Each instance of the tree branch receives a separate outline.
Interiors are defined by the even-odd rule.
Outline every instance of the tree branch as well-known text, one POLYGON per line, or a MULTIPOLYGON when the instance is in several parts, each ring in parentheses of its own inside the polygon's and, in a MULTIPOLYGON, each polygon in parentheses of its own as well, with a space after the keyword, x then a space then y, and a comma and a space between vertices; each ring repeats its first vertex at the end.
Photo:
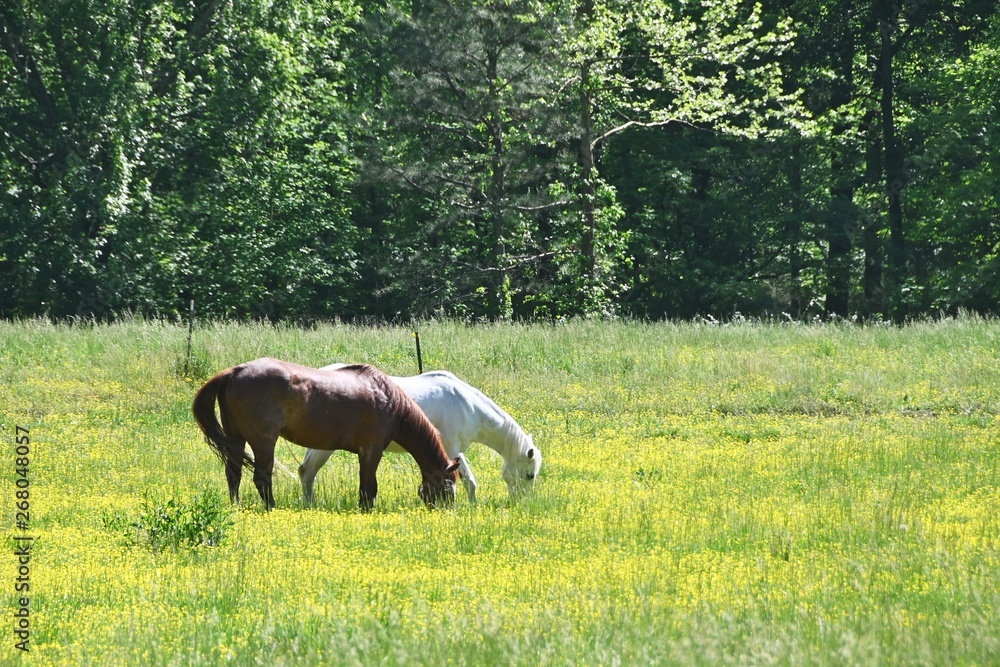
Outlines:
POLYGON ((525 255, 514 257, 507 257, 508 265, 501 267, 485 266, 481 266, 466 262, 456 262, 457 264, 485 273, 504 273, 523 265, 542 259, 546 259, 552 257, 565 257, 570 255, 572 251, 563 250, 558 251, 549 251, 543 252, 533 255, 525 255))
POLYGON ((560 200, 554 202, 533 206, 510 205, 506 208, 520 212, 534 212, 564 207, 572 204, 572 200, 560 200))
MULTIPOLYGON (((482 208, 481 206, 469 205, 446 197, 439 192, 418 182, 409 176, 405 171, 392 166, 387 166, 389 172, 394 174, 415 190, 447 204, 461 210, 472 211, 478 210, 482 208)), ((472 186, 455 180, 442 177, 437 177, 439 180, 463 187, 468 188, 472 186)))
POLYGON ((684 124, 696 129, 701 129, 694 124, 689 122, 676 119, 668 119, 663 121, 645 122, 631 120, 621 125, 607 131, 592 140, 590 147, 592 151, 596 149, 600 143, 607 139, 632 127, 639 127, 650 128, 664 126, 674 123, 684 124))

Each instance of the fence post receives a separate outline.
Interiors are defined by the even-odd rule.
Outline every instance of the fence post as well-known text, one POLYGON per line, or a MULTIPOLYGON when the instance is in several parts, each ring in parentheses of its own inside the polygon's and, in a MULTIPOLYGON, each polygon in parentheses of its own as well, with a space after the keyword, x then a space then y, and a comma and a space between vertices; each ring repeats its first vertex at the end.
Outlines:
POLYGON ((191 357, 191 351, 193 331, 193 323, 195 308, 195 302, 193 298, 190 302, 188 329, 187 344, 183 375, 187 378, 189 366, 189 361, 191 357))

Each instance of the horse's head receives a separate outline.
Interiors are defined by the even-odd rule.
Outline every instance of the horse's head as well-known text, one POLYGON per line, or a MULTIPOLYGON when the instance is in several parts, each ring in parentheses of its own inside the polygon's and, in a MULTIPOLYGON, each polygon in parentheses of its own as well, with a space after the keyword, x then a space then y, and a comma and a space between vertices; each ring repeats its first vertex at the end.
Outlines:
POLYGON ((512 457, 503 464, 502 471, 502 476, 507 485, 512 497, 517 497, 533 489, 534 484, 542 463, 542 456, 540 450, 533 445, 533 440, 528 436, 529 445, 522 453, 512 457))
POLYGON ((423 479, 418 491, 421 498, 429 508, 450 507, 454 505, 455 501, 458 478, 459 459, 452 460, 443 471, 423 472, 423 479))

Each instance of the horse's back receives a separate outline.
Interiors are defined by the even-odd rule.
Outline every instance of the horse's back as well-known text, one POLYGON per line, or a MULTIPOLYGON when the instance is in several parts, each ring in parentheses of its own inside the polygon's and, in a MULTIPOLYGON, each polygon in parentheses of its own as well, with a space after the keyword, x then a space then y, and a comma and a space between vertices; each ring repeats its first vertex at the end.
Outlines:
POLYGON ((327 372, 293 363, 265 357, 235 367, 227 398, 230 410, 245 422, 267 437, 279 435, 296 444, 317 449, 347 449, 353 451, 371 441, 382 440, 395 425, 379 410, 385 402, 377 383, 372 381, 370 367, 349 367, 336 372, 327 372))
MULTIPOLYGON (((496 430, 511 419, 500 407, 482 392, 459 378, 453 373, 443 370, 433 370, 414 376, 387 376, 415 402, 438 431, 449 454, 453 456, 473 441, 482 441, 484 431, 496 430)), ((339 363, 323 366, 320 370, 337 372, 354 367, 339 363)), ((401 451, 400 447, 392 444, 391 451, 401 451)))
POLYGON ((280 428, 284 420, 283 414, 291 396, 291 379, 293 371, 286 362, 266 357, 232 367, 229 381, 224 399, 229 413, 239 421, 258 431, 271 431, 280 428))
POLYGON ((285 410, 307 400, 314 392, 314 387, 317 383, 315 369, 268 357, 234 366, 227 394, 230 401, 238 401, 253 405, 268 405, 285 410))
POLYGON ((369 395, 377 389, 377 383, 373 383, 369 378, 378 372, 368 365, 341 366, 336 372, 330 372, 268 357, 264 357, 235 367, 233 377, 243 385, 270 386, 285 390, 289 395, 310 393, 309 394, 336 396, 369 395))
POLYGON ((447 371, 431 371, 417 376, 402 378, 392 377, 415 401, 439 430, 445 442, 468 444, 473 441, 481 441, 484 429, 494 429, 509 418, 495 403, 479 390, 447 371))
POLYGON ((243 363, 233 367, 231 376, 233 385, 256 388, 267 385, 272 385, 278 387, 289 385, 293 377, 301 371, 310 369, 296 364, 269 357, 263 357, 252 361, 243 363))

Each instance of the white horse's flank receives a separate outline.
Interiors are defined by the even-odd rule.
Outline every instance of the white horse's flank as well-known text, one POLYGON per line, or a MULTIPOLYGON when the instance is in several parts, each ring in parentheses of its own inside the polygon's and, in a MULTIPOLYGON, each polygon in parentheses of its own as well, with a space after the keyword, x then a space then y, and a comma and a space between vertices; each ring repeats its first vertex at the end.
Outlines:
MULTIPOLYGON (((420 407, 439 432, 447 455, 460 461, 459 474, 471 501, 476 502, 476 480, 463 453, 473 441, 484 444, 498 452, 504 460, 502 475, 513 497, 532 488, 541 466, 542 456, 532 439, 513 418, 483 393, 446 371, 430 371, 417 376, 407 377, 392 377, 420 407)), ((308 449, 298 472, 306 504, 312 504, 314 498, 313 489, 316 474, 333 453, 329 451, 308 449)), ((396 452, 405 451, 394 441, 385 451, 396 452)), ((332 364, 320 370, 332 370, 345 364, 332 364)))

